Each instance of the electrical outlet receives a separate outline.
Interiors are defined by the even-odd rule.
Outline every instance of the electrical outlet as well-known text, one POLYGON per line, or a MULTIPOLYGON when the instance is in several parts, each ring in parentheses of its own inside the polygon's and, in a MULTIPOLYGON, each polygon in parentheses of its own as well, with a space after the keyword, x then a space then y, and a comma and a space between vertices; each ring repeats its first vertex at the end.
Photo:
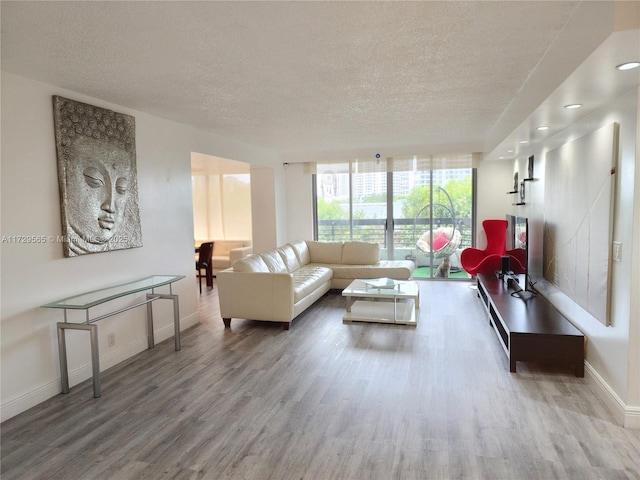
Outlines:
POLYGON ((107 343, 108 347, 112 347, 116 345, 115 333, 109 333, 107 336, 107 343))
POLYGON ((613 241, 613 257, 614 261, 621 262, 622 258, 622 246, 621 242, 617 241, 613 241))

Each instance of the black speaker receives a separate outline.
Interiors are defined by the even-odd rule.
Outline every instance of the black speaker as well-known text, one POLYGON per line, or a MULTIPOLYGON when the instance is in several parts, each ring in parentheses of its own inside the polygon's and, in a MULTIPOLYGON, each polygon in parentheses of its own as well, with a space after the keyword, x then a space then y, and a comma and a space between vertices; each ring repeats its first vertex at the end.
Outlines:
POLYGON ((503 255, 505 256, 501 256, 501 275, 503 276, 507 275, 510 269, 510 257, 507 255, 503 255))

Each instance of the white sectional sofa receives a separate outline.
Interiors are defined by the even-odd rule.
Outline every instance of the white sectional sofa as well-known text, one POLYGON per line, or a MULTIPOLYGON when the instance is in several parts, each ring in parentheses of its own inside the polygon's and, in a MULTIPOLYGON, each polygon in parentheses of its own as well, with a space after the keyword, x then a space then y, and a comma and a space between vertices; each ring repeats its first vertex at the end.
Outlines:
POLYGON ((275 249, 245 257, 235 261, 232 267, 218 272, 217 281, 221 315, 226 327, 230 327, 231 318, 240 318, 276 322, 282 322, 285 329, 289 329, 291 321, 331 289, 343 289, 355 279, 366 279, 383 277, 406 280, 412 277, 415 266, 411 260, 388 261, 380 259, 380 250, 378 244, 362 242, 321 242, 304 240, 289 243, 275 249))

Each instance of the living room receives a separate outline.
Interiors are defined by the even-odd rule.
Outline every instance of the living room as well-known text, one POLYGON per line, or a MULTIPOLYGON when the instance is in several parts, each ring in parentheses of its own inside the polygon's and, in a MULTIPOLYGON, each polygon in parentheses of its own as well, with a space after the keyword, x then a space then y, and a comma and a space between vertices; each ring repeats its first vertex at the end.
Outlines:
MULTIPOLYGON (((118 102, 111 100, 122 86, 105 82, 105 89, 85 90, 70 77, 48 78, 35 64, 18 69, 19 59, 29 57, 19 42, 34 29, 51 27, 44 18, 73 18, 73 14, 54 3, 32 22, 29 15, 37 12, 24 5, 3 5, 2 112, 2 236, 7 237, 57 238, 62 233, 51 97, 57 95, 135 116, 138 182, 143 247, 65 259, 58 241, 27 244, 7 240, 2 243, 2 422, 61 395, 56 323, 61 321, 61 312, 40 307, 57 299, 154 274, 185 275, 171 287, 180 298, 180 325, 183 332, 200 324, 199 296, 193 266, 193 228, 191 178, 191 153, 212 155, 251 163, 252 226, 254 251, 260 252, 294 240, 313 238, 313 189, 309 166, 315 162, 371 157, 378 153, 385 157, 453 151, 448 143, 364 145, 331 149, 329 143, 313 152, 301 152, 295 146, 282 150, 221 131, 208 131, 189 125, 179 114, 137 109, 135 99, 118 102)), ((620 127, 613 236, 622 245, 620 261, 612 262, 611 325, 604 326, 550 287, 545 293, 587 337, 585 381, 612 413, 617 424, 636 429, 640 424, 640 298, 640 200, 634 192, 640 181, 638 155, 640 96, 637 70, 623 73, 633 77, 634 86, 616 94, 599 84, 575 85, 574 70, 581 81, 623 74, 598 62, 615 57, 612 52, 625 52, 627 62, 639 58, 637 4, 627 2, 626 24, 613 28, 597 16, 613 21, 615 13, 607 2, 574 3, 579 14, 570 17, 584 37, 566 28, 569 40, 589 42, 586 53, 571 42, 555 44, 530 80, 542 83, 559 69, 564 80, 548 87, 546 95, 524 83, 520 107, 528 110, 526 117, 508 109, 481 141, 469 139, 467 153, 483 151, 485 156, 477 170, 476 239, 482 247, 481 220, 515 214, 528 217, 531 225, 530 246, 533 273, 540 279, 544 263, 545 159, 549 152, 614 122, 620 127), (526 205, 516 207, 510 195, 515 171, 524 179, 529 156, 533 156, 536 181, 527 185, 526 205), (548 118, 554 120, 552 136, 535 130, 537 117, 553 104, 561 108, 548 118), (586 55, 568 66, 558 62, 578 50, 586 55), (584 103, 582 110, 566 111, 561 107, 574 102, 584 103), (524 128, 532 142, 528 145, 517 143, 524 128), (582 20, 593 30, 586 35, 582 20), (491 138, 506 130, 507 135, 491 138), (484 143, 493 147, 485 152, 484 143)), ((103 372, 147 350, 144 309, 134 309, 101 323, 100 361, 103 372)), ((91 372, 89 343, 81 331, 67 336, 71 388, 90 383, 91 372)), ((173 338, 172 308, 159 302, 155 307, 157 343, 173 338)), ((74 312, 72 321, 82 321, 82 313, 74 312)), ((273 335, 258 326, 256 334, 273 335)), ((171 66, 158 74, 171 76, 171 66)), ((124 52, 131 45, 119 45, 124 52)), ((99 61, 88 68, 100 68, 99 61)), ((73 39, 63 46, 70 49, 73 39)))

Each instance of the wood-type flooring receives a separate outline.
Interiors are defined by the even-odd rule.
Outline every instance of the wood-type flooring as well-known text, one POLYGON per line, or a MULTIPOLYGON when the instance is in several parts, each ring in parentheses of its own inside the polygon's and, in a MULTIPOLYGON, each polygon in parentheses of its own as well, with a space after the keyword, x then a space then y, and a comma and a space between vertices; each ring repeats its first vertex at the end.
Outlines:
POLYGON ((183 332, 181 351, 175 353, 172 338, 102 373, 103 396, 93 399, 91 379, 1 424, 1 480, 44 479, 48 480, 207 479, 285 480, 290 479, 417 479, 577 479, 640 479, 640 431, 621 427, 583 379, 562 367, 518 363, 518 373, 510 373, 507 359, 474 291, 467 282, 421 281, 421 305, 417 327, 376 324, 342 324, 346 301, 336 290, 328 294, 294 321, 289 332, 277 324, 234 319, 230 330, 225 330, 219 313, 216 289, 202 289, 200 324, 183 332))

